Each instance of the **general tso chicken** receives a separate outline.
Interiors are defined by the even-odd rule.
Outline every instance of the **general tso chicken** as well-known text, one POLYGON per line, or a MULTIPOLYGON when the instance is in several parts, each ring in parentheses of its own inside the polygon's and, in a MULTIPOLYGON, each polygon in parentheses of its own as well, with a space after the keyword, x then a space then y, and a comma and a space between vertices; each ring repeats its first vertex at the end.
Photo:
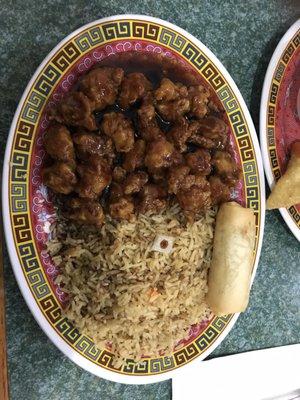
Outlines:
POLYGON ((195 82, 188 85, 165 76, 155 82, 149 74, 137 71, 126 73, 123 68, 108 66, 98 66, 86 73, 71 92, 49 113, 50 125, 44 136, 44 145, 48 158, 42 171, 43 181, 60 198, 65 216, 78 223, 102 226, 107 213, 117 220, 129 220, 138 213, 158 213, 175 202, 179 204, 189 221, 204 210, 229 200, 240 177, 240 170, 231 153, 229 143, 229 130, 223 118, 223 113, 215 102, 209 89, 195 82))

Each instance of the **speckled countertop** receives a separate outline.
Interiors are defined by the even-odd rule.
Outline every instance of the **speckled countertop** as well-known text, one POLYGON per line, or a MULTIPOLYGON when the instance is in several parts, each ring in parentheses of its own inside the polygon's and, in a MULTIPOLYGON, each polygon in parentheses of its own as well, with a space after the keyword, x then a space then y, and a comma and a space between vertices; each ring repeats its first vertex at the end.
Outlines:
MULTIPOLYGON (((257 129, 261 89, 268 62, 280 38, 287 29, 300 15, 300 1, 247 0, 192 0, 188 2, 179 0, 146 0, 121 2, 112 0, 106 2, 93 0, 88 2, 83 0, 74 1, 46 0, 42 2, 23 0, 2 0, 0 10, 0 142, 2 158, 11 121, 21 95, 32 74, 49 51, 67 34, 86 23, 105 16, 127 13, 139 13, 159 17, 174 23, 187 30, 208 46, 224 64, 240 89, 250 110, 257 129)), ((114 399, 147 400, 154 399, 171 400, 171 381, 141 386, 120 385, 100 379, 82 370, 60 353, 40 329, 29 311, 18 289, 9 261, 6 256, 5 261, 5 274, 10 395, 12 400, 59 399, 71 400, 114 399)), ((300 342, 300 245, 286 227, 277 211, 267 213, 265 233, 261 258, 251 294, 250 305, 225 340, 211 355, 216 356, 249 350, 300 342)))

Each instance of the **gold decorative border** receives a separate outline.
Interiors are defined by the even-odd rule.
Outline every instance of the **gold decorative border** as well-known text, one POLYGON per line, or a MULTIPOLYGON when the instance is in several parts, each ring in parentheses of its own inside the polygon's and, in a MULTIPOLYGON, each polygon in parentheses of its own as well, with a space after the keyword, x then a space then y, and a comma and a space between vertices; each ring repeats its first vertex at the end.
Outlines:
POLYGON ((169 357, 163 356, 156 359, 145 359, 141 365, 135 365, 131 359, 118 370, 112 366, 112 355, 108 350, 96 348, 91 339, 78 331, 69 321, 62 317, 59 304, 46 278, 36 246, 30 216, 29 191, 29 172, 32 146, 42 112, 47 101, 61 78, 83 54, 103 44, 107 44, 120 39, 142 39, 165 47, 175 52, 185 59, 206 81, 216 92, 226 110, 235 138, 242 164, 244 179, 246 206, 255 209, 257 234, 255 253, 259 242, 261 205, 259 175, 255 152, 249 128, 240 104, 225 78, 206 54, 185 36, 156 22, 133 20, 120 20, 100 23, 82 31, 63 45, 46 64, 31 87, 21 109, 16 126, 10 159, 9 182, 9 194, 10 215, 15 245, 25 278, 35 300, 44 315, 53 328, 74 350, 97 365, 122 374, 139 375, 159 374, 184 365, 207 350, 224 330, 234 316, 215 317, 201 335, 169 357))
MULTIPOLYGON (((300 29, 297 32, 289 42, 283 51, 275 69, 272 79, 268 97, 266 125, 267 125, 267 143, 269 162, 273 176, 276 182, 281 176, 281 174, 278 156, 276 146, 275 118, 278 100, 278 95, 280 91, 280 86, 286 70, 296 51, 300 45, 300 29)), ((300 214, 295 206, 291 206, 287 211, 298 228, 300 229, 300 214)))

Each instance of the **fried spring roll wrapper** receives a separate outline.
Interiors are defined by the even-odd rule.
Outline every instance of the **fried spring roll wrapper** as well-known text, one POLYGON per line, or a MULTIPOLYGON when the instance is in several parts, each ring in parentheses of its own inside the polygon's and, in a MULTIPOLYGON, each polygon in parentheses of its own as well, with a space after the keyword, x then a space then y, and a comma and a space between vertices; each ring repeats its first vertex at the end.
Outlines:
POLYGON ((283 175, 278 181, 272 191, 267 201, 267 209, 272 209, 284 207, 288 208, 289 207, 300 203, 300 142, 295 142, 291 148, 291 157, 287 167, 286 171, 283 175))
POLYGON ((248 305, 252 267, 254 245, 255 241, 255 216, 252 209, 245 208, 234 202, 230 202, 222 204, 217 214, 215 231, 213 249, 212 261, 209 272, 207 302, 214 314, 218 316, 228 314, 244 311, 248 305))

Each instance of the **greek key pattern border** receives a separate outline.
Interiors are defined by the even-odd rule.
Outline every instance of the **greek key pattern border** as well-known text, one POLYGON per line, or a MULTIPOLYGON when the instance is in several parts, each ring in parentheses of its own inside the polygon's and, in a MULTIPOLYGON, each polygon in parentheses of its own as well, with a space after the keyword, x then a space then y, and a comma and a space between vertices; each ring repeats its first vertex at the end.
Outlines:
POLYGON ((10 200, 10 213, 15 243, 22 269, 34 297, 42 312, 56 332, 75 350, 90 361, 107 369, 121 373, 133 375, 158 374, 174 369, 188 362, 208 349, 230 322, 232 315, 221 317, 215 317, 200 336, 170 356, 162 356, 156 359, 146 359, 138 365, 128 359, 120 369, 113 367, 113 354, 107 350, 97 348, 89 337, 81 333, 62 315, 60 306, 45 276, 36 247, 30 220, 29 187, 29 174, 31 151, 40 116, 47 101, 59 81, 70 68, 87 52, 115 40, 143 39, 164 46, 180 55, 193 66, 216 92, 226 110, 238 144, 244 173, 247 206, 253 208, 257 215, 257 231, 259 232, 260 195, 257 163, 249 129, 238 100, 222 75, 217 68, 202 51, 185 37, 173 30, 153 22, 132 20, 120 20, 95 25, 81 32, 62 46, 43 69, 32 86, 20 112, 14 136, 10 162, 9 196, 10 200))
MULTIPOLYGON (((299 30, 289 42, 282 53, 274 72, 268 98, 267 111, 267 117, 266 121, 267 127, 266 131, 267 133, 267 146, 270 165, 274 179, 277 182, 281 176, 281 174, 276 146, 276 133, 275 118, 277 102, 283 77, 293 56, 300 45, 300 30, 299 30)), ((294 206, 293 206, 288 209, 289 214, 300 230, 300 214, 294 206)))

